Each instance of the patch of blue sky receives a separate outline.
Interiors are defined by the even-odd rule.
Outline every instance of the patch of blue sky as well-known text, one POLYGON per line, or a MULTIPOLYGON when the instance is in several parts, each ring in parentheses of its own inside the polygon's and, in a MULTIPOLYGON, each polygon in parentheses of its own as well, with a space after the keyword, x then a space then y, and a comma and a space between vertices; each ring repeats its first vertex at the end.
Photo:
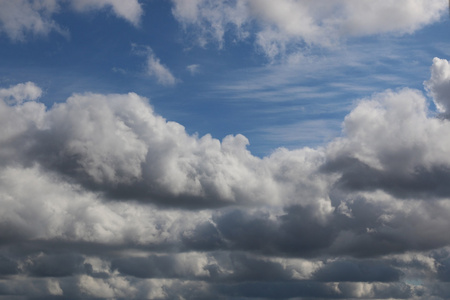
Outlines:
POLYGON ((358 99, 389 89, 408 87, 422 90, 433 56, 445 57, 449 56, 448 31, 450 22, 446 19, 410 34, 401 36, 381 35, 343 40, 333 48, 323 48, 300 43, 290 46, 288 53, 277 61, 270 61, 254 44, 252 38, 240 40, 226 32, 223 44, 213 43, 199 46, 195 32, 183 28, 172 16, 171 5, 168 1, 151 1, 144 4, 145 14, 138 28, 122 19, 97 11, 80 14, 68 10, 55 15, 55 21, 71 33, 68 37, 55 32, 44 38, 32 38, 25 43, 8 41, 5 35, 0 36, 0 83, 3 87, 31 80, 44 89, 42 100, 48 106, 63 101, 73 93, 93 92, 104 93, 123 93, 134 92, 149 98, 156 111, 167 119, 181 123, 189 133, 208 134, 220 139, 229 134, 244 133, 250 140, 249 149, 256 155, 263 156, 280 147, 320 146, 341 133, 339 125, 358 99), (176 77, 176 85, 161 86, 146 73, 146 56, 133 51, 133 45, 151 48, 156 57, 176 77), (192 72, 186 67, 196 65, 196 73, 192 72))

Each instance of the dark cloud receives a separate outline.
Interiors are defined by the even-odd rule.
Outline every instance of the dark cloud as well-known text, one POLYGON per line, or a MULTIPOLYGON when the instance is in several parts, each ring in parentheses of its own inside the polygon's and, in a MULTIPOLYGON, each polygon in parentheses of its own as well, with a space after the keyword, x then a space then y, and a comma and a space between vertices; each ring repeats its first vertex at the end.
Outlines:
POLYGON ((323 171, 328 172, 339 172, 340 177, 336 184, 338 188, 349 192, 356 191, 374 191, 381 189, 399 198, 420 198, 427 197, 431 199, 450 196, 450 188, 448 184, 450 177, 450 166, 434 166, 430 168, 426 168, 422 166, 416 168, 409 173, 405 174, 396 170, 381 170, 371 167, 355 158, 351 157, 339 157, 339 159, 327 162, 323 167, 323 171))
POLYGON ((111 267, 118 270, 121 273, 141 278, 178 278, 183 277, 183 275, 180 264, 176 261, 175 257, 164 255, 156 256, 155 254, 147 257, 129 257, 116 259, 112 261, 111 267))
POLYGON ((17 262, 14 261, 9 258, 2 255, 1 257, 0 255, 0 275, 12 275, 17 274, 19 270, 17 262))
MULTIPOLYGON (((183 126, 166 120, 154 112, 147 100, 132 93, 125 95, 107 95, 91 94, 75 95, 51 108, 32 100, 41 95, 40 89, 31 83, 0 90, 0 126, 7 129, 0 134, 0 295, 40 299, 149 299, 287 299, 291 298, 314 299, 444 299, 450 294, 445 284, 450 280, 449 245, 450 208, 448 204, 450 163, 447 151, 450 124, 447 119, 429 116, 425 96, 418 91, 407 89, 385 92, 359 102, 345 119, 343 136, 318 149, 278 150, 264 158, 255 157, 246 148, 248 141, 243 135, 229 136, 220 141, 208 135, 201 137, 187 134, 183 126)), ((446 104, 443 95, 448 82, 436 74, 426 85, 437 103, 446 104)), ((433 67, 437 73, 444 64, 435 59, 433 67)))
POLYGON ((315 256, 320 254, 320 250, 330 246, 337 233, 332 224, 332 216, 327 223, 322 223, 314 217, 312 207, 291 206, 286 208, 279 215, 275 216, 267 212, 262 211, 251 213, 241 209, 233 209, 213 215, 212 219, 213 223, 209 221, 199 224, 194 230, 190 231, 183 236, 184 246, 198 250, 216 250, 225 249, 243 251, 251 251, 263 254, 301 256, 315 256))
POLYGON ((327 284, 323 283, 306 281, 307 282, 291 282, 251 283, 244 283, 232 285, 223 285, 216 287, 218 291, 232 298, 241 296, 250 298, 263 299, 288 299, 292 298, 311 299, 387 299, 394 297, 397 299, 407 299, 412 297, 416 294, 409 286, 401 283, 387 284, 381 284, 377 283, 373 284, 352 283, 327 284))
POLYGON ((385 282, 398 281, 402 273, 398 270, 384 263, 377 261, 355 261, 343 260, 326 264, 323 268, 319 269, 314 275, 314 279, 319 281, 340 282, 344 282, 348 281, 353 282, 385 282))
POLYGON ((71 253, 67 253, 50 255, 46 255, 42 253, 36 257, 28 260, 25 268, 29 272, 31 276, 36 277, 61 277, 74 275, 82 272, 87 267, 82 264, 84 260, 82 256, 71 253))

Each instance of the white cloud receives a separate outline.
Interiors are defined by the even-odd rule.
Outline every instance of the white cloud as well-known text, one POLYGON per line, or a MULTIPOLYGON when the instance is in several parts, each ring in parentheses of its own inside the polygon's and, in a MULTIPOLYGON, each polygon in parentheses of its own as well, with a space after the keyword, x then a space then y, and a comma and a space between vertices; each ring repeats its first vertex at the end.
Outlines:
POLYGON ((450 141, 444 138, 450 134, 450 122, 434 118, 428 116, 427 102, 424 96, 418 90, 404 89, 397 92, 389 91, 376 95, 371 99, 364 100, 345 118, 344 127, 345 137, 334 141, 329 147, 329 158, 336 156, 350 156, 377 170, 390 171, 397 173, 409 174, 419 167, 429 170, 434 166, 450 166, 450 160, 445 150, 450 146, 450 141))
POLYGON ((0 0, 0 30, 6 33, 12 41, 24 41, 27 35, 31 33, 33 35, 48 35, 52 30, 62 34, 66 34, 56 22, 52 19, 52 15, 59 11, 59 6, 56 0, 45 0, 41 1, 31 0, 20 0, 14 1, 4 0, 0 0))
POLYGON ((71 0, 72 6, 77 10, 82 11, 86 11, 102 9, 106 7, 110 7, 117 16, 123 18, 131 23, 136 26, 139 25, 143 12, 142 8, 138 0, 129 0, 125 1, 119 0, 71 0))
POLYGON ((199 67, 201 67, 197 64, 191 64, 193 65, 189 65, 185 68, 191 73, 189 74, 194 75, 198 73, 199 71, 199 67))
POLYGON ((13 104, 20 104, 25 101, 30 101, 38 99, 42 94, 42 90, 32 82, 28 82, 19 84, 6 88, 0 89, 0 99, 8 103, 13 104))
POLYGON ((50 279, 48 281, 48 290, 51 296, 52 295, 57 296, 61 296, 63 295, 63 291, 60 286, 58 281, 50 279))
MULTIPOLYGON (((61 11, 60 1, 55 0, 0 0, 0 32, 5 32, 12 41, 26 41, 29 35, 36 36, 46 36, 51 32, 56 32, 64 36, 68 36, 68 32, 59 25, 52 17, 61 11)), ((77 11, 81 11, 85 12, 95 10, 100 10, 106 8, 111 7, 115 15, 128 21, 138 27, 143 11, 138 0, 130 0, 126 1, 116 0, 69 0, 71 7, 77 11)))
POLYGON ((217 42, 222 48, 224 35, 230 25, 234 27, 239 38, 247 37, 248 33, 242 27, 248 20, 247 4, 245 0, 239 0, 231 2, 219 1, 195 0, 173 0, 174 5, 172 12, 176 19, 184 25, 195 25, 200 31, 198 42, 200 46, 205 46, 210 38, 217 42))
POLYGON ((450 113, 450 66, 448 61, 444 59, 434 58, 433 60, 433 64, 431 68, 431 79, 425 82, 425 86, 433 98, 435 104, 438 109, 441 113, 448 114, 450 113))
POLYGON ((309 177, 314 174, 324 157, 321 151, 306 149, 291 152, 280 149, 271 156, 263 160, 252 155, 246 148, 248 141, 243 135, 226 136, 222 142, 207 135, 200 137, 188 135, 180 124, 167 121, 153 112, 146 99, 131 93, 126 95, 104 95, 92 94, 76 95, 46 111, 42 104, 31 102, 9 106, 0 106, 0 114, 5 115, 0 121, 2 128, 12 128, 5 132, 0 155, 4 162, 35 162, 45 167, 71 177, 87 187, 94 185, 96 190, 120 195, 122 190, 132 189, 134 198, 168 205, 195 206, 206 206, 227 205, 233 203, 250 203, 311 205, 317 208, 317 218, 325 218, 332 210, 325 190, 333 177, 316 175, 313 182, 309 177), (304 195, 300 201, 298 194, 304 195))
POLYGON ((159 84, 168 86, 173 85, 176 83, 176 79, 174 76, 166 66, 161 63, 159 57, 158 59, 150 48, 148 48, 147 65, 147 71, 149 75, 156 77, 157 81, 159 84))
POLYGON ((396 0, 378 1, 362 0, 357 2, 350 0, 329 0, 320 2, 297 0, 283 0, 277 1, 259 0, 215 1, 198 0, 192 1, 173 0, 174 6, 173 13, 177 20, 186 26, 193 26, 199 29, 199 40, 206 44, 210 38, 222 45, 227 32, 241 39, 249 36, 249 28, 256 28, 255 36, 256 43, 269 58, 273 59, 278 56, 298 51, 302 44, 330 47, 339 41, 351 37, 388 33, 399 34, 411 33, 426 25, 437 21, 447 9, 448 3, 444 0, 423 1, 419 0, 396 0))

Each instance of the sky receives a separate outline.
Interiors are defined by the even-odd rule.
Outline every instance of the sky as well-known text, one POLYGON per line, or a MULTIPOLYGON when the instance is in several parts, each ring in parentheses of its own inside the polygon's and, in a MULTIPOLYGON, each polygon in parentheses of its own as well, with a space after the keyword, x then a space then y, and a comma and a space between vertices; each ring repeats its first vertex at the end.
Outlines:
POLYGON ((125 0, 0 0, 0 299, 261 299, 390 299, 435 300, 450 299, 450 24, 448 0, 125 0))

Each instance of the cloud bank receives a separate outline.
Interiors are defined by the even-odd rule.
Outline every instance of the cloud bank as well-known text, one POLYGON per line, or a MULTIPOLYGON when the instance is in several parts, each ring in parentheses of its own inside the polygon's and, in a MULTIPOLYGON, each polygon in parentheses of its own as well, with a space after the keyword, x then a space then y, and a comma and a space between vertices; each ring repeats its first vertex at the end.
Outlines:
MULTIPOLYGON (((168 121, 154 112, 147 99, 134 94, 77 94, 49 108, 36 101, 43 93, 35 84, 30 82, 0 89, 0 204, 0 295, 33 298, 202 299, 231 299, 235 298, 280 299, 296 298, 339 299, 446 299, 449 295, 450 238, 447 233, 450 213, 448 180, 450 176, 449 146, 450 124, 447 118, 431 114, 423 92, 411 89, 390 90, 360 100, 344 120, 342 136, 322 148, 278 149, 265 158, 254 157, 246 148, 249 141, 242 135, 227 136, 221 141, 210 136, 188 135, 182 125, 168 121)), ((435 58, 431 70, 431 77, 425 84, 429 93, 445 114, 450 67, 447 60, 435 58)))

